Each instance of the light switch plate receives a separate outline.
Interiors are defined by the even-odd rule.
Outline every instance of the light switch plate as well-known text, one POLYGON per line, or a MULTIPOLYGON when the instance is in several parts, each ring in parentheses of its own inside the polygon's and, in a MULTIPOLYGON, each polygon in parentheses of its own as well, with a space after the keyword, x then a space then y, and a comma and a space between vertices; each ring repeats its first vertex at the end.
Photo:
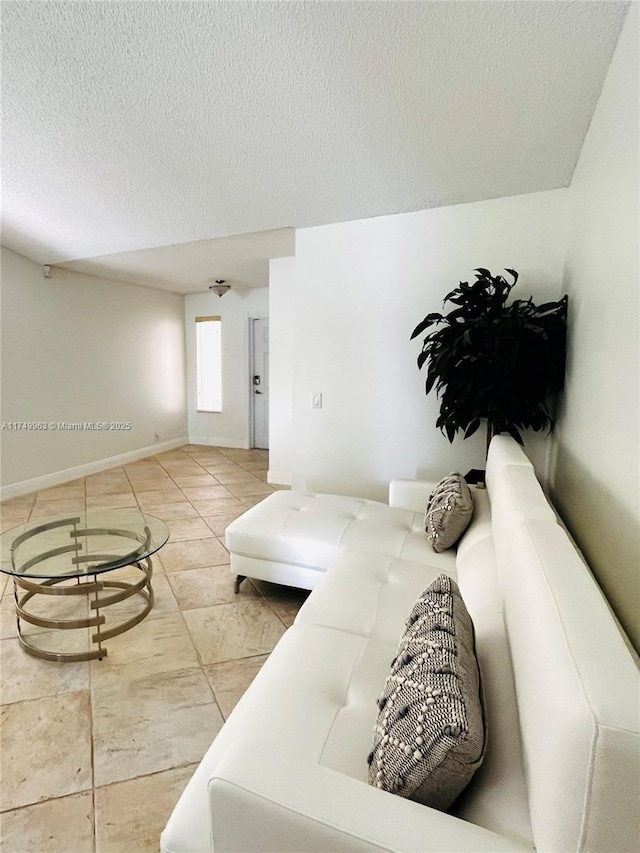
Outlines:
POLYGON ((321 409, 322 407, 322 393, 317 392, 312 395, 312 408, 321 409))

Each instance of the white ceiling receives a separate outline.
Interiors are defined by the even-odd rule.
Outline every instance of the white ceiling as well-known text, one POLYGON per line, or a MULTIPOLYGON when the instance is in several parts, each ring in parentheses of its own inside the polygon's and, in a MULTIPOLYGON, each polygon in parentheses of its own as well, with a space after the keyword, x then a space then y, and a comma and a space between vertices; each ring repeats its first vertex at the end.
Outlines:
POLYGON ((283 257, 295 254, 295 232, 292 227, 259 232, 223 237, 70 261, 63 263, 64 268, 100 276, 127 281, 180 293, 204 291, 218 279, 222 279, 236 289, 269 286, 269 258, 283 257))
POLYGON ((2 2, 3 57, 2 72, 3 244, 35 260, 181 292, 206 290, 208 278, 232 278, 252 287, 266 283, 267 258, 292 253, 294 228, 556 188, 568 185, 626 12, 627 3, 555 0, 323 2, 36 2, 2 2))

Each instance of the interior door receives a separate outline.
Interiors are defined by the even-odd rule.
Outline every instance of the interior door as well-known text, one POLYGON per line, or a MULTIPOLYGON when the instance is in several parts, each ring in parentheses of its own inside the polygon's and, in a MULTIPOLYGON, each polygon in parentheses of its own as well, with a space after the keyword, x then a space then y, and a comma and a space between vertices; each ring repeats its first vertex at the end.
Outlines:
POLYGON ((253 427, 252 446, 259 449, 268 449, 269 444, 269 319, 252 319, 252 375, 253 427))

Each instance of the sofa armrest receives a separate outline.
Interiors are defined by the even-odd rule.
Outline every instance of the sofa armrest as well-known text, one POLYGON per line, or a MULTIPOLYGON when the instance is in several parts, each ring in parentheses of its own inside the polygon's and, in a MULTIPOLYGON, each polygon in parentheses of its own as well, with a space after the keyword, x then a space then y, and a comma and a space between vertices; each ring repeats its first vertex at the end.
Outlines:
POLYGON ((208 788, 213 846, 214 853, 297 853, 301 850, 345 853, 391 851, 395 853, 482 851, 493 853, 527 850, 512 839, 494 833, 450 815, 382 791, 344 774, 308 761, 284 747, 256 742, 237 741, 229 749, 210 778, 208 788))
POLYGON ((389 489, 389 505, 393 507, 408 510, 414 512, 425 512, 429 498, 438 482, 434 481, 428 481, 408 479, 395 479, 390 482, 389 489))

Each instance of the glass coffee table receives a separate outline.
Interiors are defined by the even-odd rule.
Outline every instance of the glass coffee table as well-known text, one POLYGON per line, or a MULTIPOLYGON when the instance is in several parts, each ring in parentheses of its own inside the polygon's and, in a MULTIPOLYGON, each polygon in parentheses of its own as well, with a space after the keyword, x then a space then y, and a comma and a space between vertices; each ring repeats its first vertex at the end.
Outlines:
POLYGON ((26 652, 41 659, 69 662, 104 658, 108 654, 103 642, 127 631, 146 617, 153 605, 151 556, 167 542, 170 529, 159 519, 133 508, 98 511, 85 511, 21 524, 0 535, 0 570, 13 578, 18 640, 26 652), (43 648, 36 641, 44 636, 49 639, 58 637, 57 631, 68 632, 79 629, 91 629, 84 649, 72 652, 61 650, 43 648), (51 613, 62 596, 69 604, 68 612, 56 619, 51 613), (50 632, 24 634, 23 622, 50 632), (132 566, 131 572, 122 571, 115 577, 108 574, 132 566), (116 606, 132 598, 128 605, 116 606))

